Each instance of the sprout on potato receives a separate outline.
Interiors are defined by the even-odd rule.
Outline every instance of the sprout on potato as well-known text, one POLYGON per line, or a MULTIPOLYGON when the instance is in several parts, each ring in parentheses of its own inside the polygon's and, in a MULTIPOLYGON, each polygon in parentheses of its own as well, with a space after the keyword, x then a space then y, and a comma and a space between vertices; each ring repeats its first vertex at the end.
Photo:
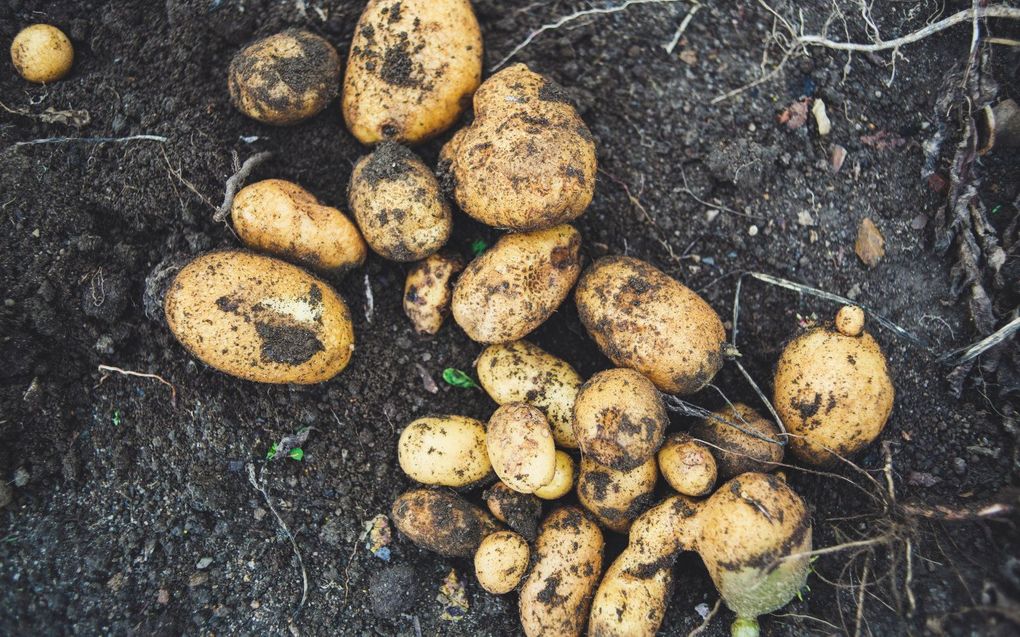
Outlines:
POLYGON ((408 274, 405 282, 403 304, 405 314, 410 318, 417 334, 434 335, 439 332, 446 317, 449 313, 452 294, 451 283, 454 276, 463 269, 463 264, 457 256, 437 253, 416 264, 408 274))
POLYGON ((495 472, 506 486, 522 493, 532 493, 553 480, 557 464, 554 441, 546 418, 538 408, 522 403, 511 403, 498 408, 489 421, 486 434, 486 444, 490 461, 495 472))
POLYGON ((392 505, 391 516, 397 529, 415 544, 430 551, 449 557, 472 557, 484 538, 499 529, 498 523, 491 515, 452 492, 432 489, 415 489, 402 494, 392 505))
POLYGON ((693 424, 690 430, 692 436, 712 445, 712 451, 716 459, 719 479, 726 480, 742 473, 753 472, 770 473, 783 458, 784 448, 780 443, 782 439, 780 430, 774 423, 758 414, 755 410, 743 403, 735 403, 693 424), (736 427, 726 423, 734 423, 736 427))
POLYGON ((591 512, 603 527, 619 533, 626 533, 634 519, 638 517, 652 502, 658 477, 657 463, 654 457, 629 470, 618 470, 600 465, 586 457, 582 457, 577 489, 578 498, 583 507, 591 512))
POLYGON ((700 497, 710 493, 717 477, 717 463, 710 449, 687 434, 683 433, 675 433, 667 438, 657 455, 658 465, 667 483, 678 493, 689 496, 700 497))
POLYGON ((492 470, 486 449, 484 424, 474 419, 461 416, 448 415, 424 417, 414 420, 402 431, 398 443, 398 461, 403 471, 411 478, 423 484, 456 487, 464 487, 480 482, 489 476, 492 470))
POLYGON ((20 76, 27 81, 35 83, 47 83, 59 80, 66 76, 72 67, 74 56, 73 45, 64 32, 54 26, 46 24, 33 24, 21 30, 12 41, 10 52, 13 65, 20 76))
POLYGON ((530 557, 530 549, 525 539, 520 535, 511 531, 499 531, 484 537, 474 557, 474 566, 476 577, 481 587, 490 593, 499 595, 507 593, 515 589, 527 571, 530 557))

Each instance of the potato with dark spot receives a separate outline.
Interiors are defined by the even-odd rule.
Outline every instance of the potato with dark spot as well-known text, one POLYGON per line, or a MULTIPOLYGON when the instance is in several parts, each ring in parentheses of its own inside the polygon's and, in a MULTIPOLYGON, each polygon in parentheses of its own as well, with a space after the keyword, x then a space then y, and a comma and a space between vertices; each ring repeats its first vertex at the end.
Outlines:
POLYGON ((474 557, 474 565, 476 577, 479 583, 487 592, 499 595, 508 593, 515 589, 525 574, 529 565, 530 549, 524 538, 520 535, 511 531, 499 531, 484 538, 474 557))
POLYGON ((650 458, 633 469, 623 471, 600 465, 586 457, 582 457, 577 489, 578 498, 581 504, 592 513, 603 527, 619 533, 626 533, 634 519, 638 517, 652 502, 658 477, 658 470, 655 458, 650 458))
POLYGON ((484 491, 482 497, 493 516, 530 541, 535 539, 542 512, 542 503, 535 495, 521 493, 510 488, 501 482, 496 482, 493 486, 484 491))
POLYGON ((21 30, 13 39, 10 50, 11 58, 15 69, 22 78, 32 83, 49 83, 62 79, 69 73, 73 63, 74 51, 71 41, 59 28, 46 24, 33 24, 21 30))
POLYGON ((498 408, 490 419, 486 431, 486 446, 493 469, 502 482, 511 489, 524 493, 531 493, 552 481, 555 475, 556 463, 556 452, 553 438, 547 420, 539 409, 523 403, 511 403, 498 408))
POLYGON ((560 498, 569 493, 573 486, 576 471, 574 461, 569 454, 561 450, 556 450, 556 457, 555 472, 552 480, 538 489, 534 490, 534 495, 545 500, 555 500, 560 498))
POLYGON ((452 278, 463 269, 463 264, 458 256, 447 254, 437 253, 416 264, 407 275, 404 289, 403 308, 418 334, 427 335, 434 335, 439 332, 446 317, 449 313, 452 294, 452 278))
POLYGON ((203 254, 184 266, 173 280, 165 296, 164 307, 167 323, 175 336, 191 353, 210 366, 237 377, 258 382, 308 384, 329 380, 347 366, 354 348, 353 324, 347 306, 330 286, 299 268, 283 261, 238 250, 222 250, 203 254))
POLYGON ((415 544, 427 550, 449 557, 472 557, 485 537, 499 530, 499 525, 491 515, 452 492, 432 489, 416 489, 401 494, 392 505, 391 516, 397 529, 415 544))
POLYGON ((414 420, 402 431, 398 443, 398 461, 403 471, 412 479, 424 484, 457 487, 465 487, 479 482, 490 476, 492 470, 486 449, 484 424, 472 418, 453 415, 429 416, 414 420))
POLYGON ((290 125, 307 119, 321 112, 338 93, 341 61, 334 47, 322 37, 304 30, 290 29, 261 39, 249 45, 234 56, 229 67, 228 86, 232 104, 242 113, 260 122, 275 125, 290 125))
POLYGON ((690 430, 692 436, 712 445, 712 452, 715 457, 719 480, 726 480, 742 473, 772 471, 783 458, 784 448, 781 443, 783 438, 779 429, 773 422, 764 418, 753 409, 741 402, 727 407, 693 424, 690 430), (734 423, 736 427, 725 423, 734 423))
POLYGON ((717 464, 711 450, 705 445, 693 439, 687 434, 678 432, 669 436, 657 454, 658 465, 668 484, 678 493, 689 496, 700 497, 709 494, 715 484, 717 476, 717 464))
POLYGON ((683 395, 695 393, 710 382, 722 365, 725 340, 725 331, 720 317, 700 296, 648 263, 627 256, 610 256, 599 259, 584 272, 575 291, 575 299, 581 321, 604 354, 618 366, 632 368, 642 373, 664 392, 683 395))

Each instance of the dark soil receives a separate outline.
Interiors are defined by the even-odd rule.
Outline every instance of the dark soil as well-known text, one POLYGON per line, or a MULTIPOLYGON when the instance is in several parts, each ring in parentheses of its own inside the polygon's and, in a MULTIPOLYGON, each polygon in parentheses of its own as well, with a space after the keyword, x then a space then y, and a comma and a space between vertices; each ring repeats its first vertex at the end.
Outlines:
MULTIPOLYGON (((351 166, 366 151, 345 131, 337 100, 312 120, 287 129, 260 125, 231 108, 225 77, 231 58, 248 41, 296 26, 324 35, 345 57, 361 4, 339 0, 50 0, 0 0, 0 40, 6 43, 29 22, 50 22, 67 31, 77 50, 71 77, 47 87, 25 84, 4 55, 0 68, 0 358, 0 478, 13 486, 13 501, 0 510, 0 634, 336 634, 511 635, 519 633, 515 596, 493 597, 474 584, 470 560, 439 558, 395 537, 389 564, 414 568, 382 577, 386 565, 359 540, 365 525, 409 485, 397 466, 394 447, 402 424, 431 411, 487 418, 495 407, 482 392, 442 384, 443 368, 469 369, 481 349, 452 324, 431 340, 416 336, 400 305, 407 266, 370 257, 364 269, 332 281, 351 306, 359 343, 350 367, 332 381, 312 387, 265 386, 226 377, 196 361, 142 308, 146 277, 162 262, 237 244, 229 229, 211 220, 235 161, 266 149, 276 154, 251 177, 292 179, 329 204, 343 206, 351 166), (244 469, 249 461, 262 468, 273 503, 295 537, 309 574, 308 601, 296 618, 302 579, 291 545, 244 469), (443 620, 436 593, 451 567, 467 585, 470 609, 459 624, 443 620), (263 461, 271 444, 309 425, 303 460, 263 461), (47 109, 88 111, 89 123, 79 129, 7 111, 40 113, 47 109), (14 147, 14 143, 53 137, 122 137, 141 134, 167 138, 110 143, 71 141, 14 147), (99 364, 161 375, 176 391, 152 379, 100 373, 99 364), (393 582, 414 582, 419 594, 394 592, 393 582), (374 294, 374 314, 366 317, 366 279, 374 294), (430 394, 418 366, 440 386, 430 394)), ((966 306, 950 288, 953 257, 933 251, 931 219, 946 200, 922 179, 923 150, 944 76, 968 56, 971 28, 963 26, 903 49, 893 78, 884 58, 823 52, 793 59, 771 80, 714 105, 713 97, 759 78, 763 43, 774 26, 771 14, 751 1, 704 3, 671 56, 664 51, 684 14, 684 3, 636 5, 621 13, 579 20, 539 36, 515 58, 563 85, 596 137, 602 171, 593 205, 578 222, 588 258, 612 252, 646 258, 695 289, 728 318, 738 271, 764 271, 857 299, 930 343, 930 352, 869 323, 888 354, 897 390, 896 408, 881 440, 889 442, 898 500, 956 507, 991 499, 1018 478, 1006 390, 979 368, 956 400, 934 355, 978 339, 966 306), (806 94, 825 99, 834 129, 820 139, 811 120, 796 131, 777 123, 777 114, 806 94), (886 257, 870 270, 853 254, 857 226, 869 216, 886 238, 886 257), (861 139, 882 131, 902 142, 882 151, 861 139), (833 143, 849 151, 840 173, 828 168, 833 143), (641 200, 648 217, 629 201, 622 184, 641 200)), ((767 635, 854 633, 862 566, 871 559, 860 634, 1015 634, 1019 537, 1011 521, 952 523, 914 519, 911 613, 903 551, 841 552, 820 557, 802 599, 762 621, 767 635)), ((783 342, 797 331, 799 317, 832 318, 834 304, 745 279, 739 341, 745 366, 765 388, 783 342)), ((846 480, 788 469, 788 478, 812 508, 816 547, 871 536, 887 528, 874 503, 846 480)), ((477 1, 490 67, 533 30, 589 3, 477 1)), ((532 339, 589 375, 607 367, 568 302, 532 339)), ((696 555, 682 556, 663 634, 683 635, 702 622, 695 608, 718 597, 696 555)), ((1007 248, 1018 189, 1016 154, 994 153, 980 160, 983 199, 1007 248)), ((886 37, 916 29, 943 8, 947 15, 971 2, 875 2, 875 18, 886 37)), ((1000 83, 1000 97, 1017 97, 1020 49, 995 45, 987 75, 1000 83)), ((453 247, 467 257, 474 240, 494 241, 499 234, 458 214, 453 247)), ((802 9, 808 32, 822 28, 828 3, 776 2, 786 16, 802 9)), ((757 403, 743 378, 728 363, 714 382, 732 398, 757 403)), ((1016 278, 993 294, 1000 325, 1017 304, 1016 278)), ((841 1, 854 39, 867 38, 856 2, 841 1)), ((881 444, 855 458, 882 482, 881 444)), ((704 635, 728 635, 729 612, 723 610, 704 635)), ((710 387, 691 400, 714 409, 723 401, 710 387)), ((837 472, 871 491, 879 488, 850 468, 837 472)), ((1015 25, 991 23, 993 35, 1017 38, 1015 25)), ((442 138, 419 150, 434 166, 442 138)))

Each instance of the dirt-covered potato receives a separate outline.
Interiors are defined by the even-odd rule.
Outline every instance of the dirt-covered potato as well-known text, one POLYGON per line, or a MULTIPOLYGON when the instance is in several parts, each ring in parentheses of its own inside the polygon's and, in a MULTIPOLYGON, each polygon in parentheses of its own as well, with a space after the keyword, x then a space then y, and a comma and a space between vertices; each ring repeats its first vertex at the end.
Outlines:
POLYGON ((20 31, 12 41, 10 52, 13 65, 22 78, 32 83, 45 83, 57 81, 66 76, 71 69, 74 57, 73 45, 64 32, 54 26, 46 24, 33 24, 20 31))
POLYGON ((329 285, 289 263, 239 250, 221 250, 200 255, 180 270, 165 295, 164 309, 167 322, 175 337, 193 354, 207 364, 225 373, 256 382, 309 384, 328 380, 345 368, 354 350, 353 324, 346 304, 329 285))
POLYGON ((571 490, 573 486, 575 473, 575 464, 572 458, 564 451, 556 450, 556 466, 553 479, 547 484, 534 491, 534 495, 545 500, 553 500, 561 498, 571 490))
POLYGON ((658 465, 667 483, 677 492, 684 495, 698 497, 706 495, 711 492, 717 477, 717 465, 710 448, 683 433, 675 433, 667 438, 657 455, 658 465))
POLYGON ((344 119, 350 132, 363 143, 370 145, 386 140, 416 143, 437 135, 448 128, 457 120, 481 81, 483 48, 480 29, 469 0, 370 0, 360 17, 353 36, 345 75, 342 102, 344 119))
POLYGON ((542 511, 542 501, 532 494, 524 494, 509 488, 503 482, 496 482, 493 486, 485 490, 482 496, 493 516, 530 541, 536 538, 542 511))
POLYGON ((524 493, 531 493, 552 481, 555 475, 556 465, 555 445, 547 420, 539 409, 523 403, 510 403, 497 409, 488 422, 486 433, 486 446, 493 469, 502 482, 511 489, 524 493))
POLYGON ((800 335, 787 344, 778 361, 774 382, 775 396, 774 405, 790 435, 789 449, 798 459, 816 465, 828 464, 836 460, 830 451, 845 457, 863 449, 880 435, 892 411, 895 390, 880 346, 869 333, 861 331, 852 336, 828 327, 816 327, 800 335))
POLYGON ((231 218, 238 236, 245 245, 253 249, 271 253, 325 271, 340 271, 360 266, 364 262, 367 252, 366 246, 356 226, 338 209, 323 205, 310 193, 299 185, 280 179, 268 179, 248 185, 235 195, 231 209, 231 218))
POLYGON ((484 424, 472 418, 453 415, 423 417, 413 421, 402 431, 398 443, 398 461, 403 471, 412 479, 424 484, 457 487, 463 487, 479 482, 491 474, 491 465, 487 455, 484 424))
POLYGON ((304 30, 290 29, 253 42, 235 55, 230 64, 228 78, 228 86, 232 104, 245 115, 263 123, 275 125, 290 125, 309 118, 322 111, 337 94, 339 86, 340 58, 333 46, 322 37, 304 30))
POLYGON ((397 529, 415 544, 430 551, 449 557, 472 557, 485 537, 499 530, 497 521, 485 511, 450 491, 431 489, 416 489, 403 493, 392 505, 391 516, 397 529))
POLYGON ((542 522, 535 548, 536 558, 531 571, 521 588, 519 598, 520 618, 526 637, 580 637, 587 621, 589 606, 602 570, 604 539, 597 525, 585 516, 579 508, 567 506, 553 512, 542 522))
POLYGON ((471 125, 453 137, 441 154, 441 171, 450 183, 457 204, 467 214, 487 225, 521 231, 537 230, 568 222, 580 216, 592 201, 596 178, 596 157, 594 141, 587 127, 562 89, 552 81, 518 63, 498 72, 483 83, 473 98, 475 118, 471 125))
POLYGON ((567 224, 541 231, 505 235, 492 247, 469 264, 455 286, 451 305, 453 317, 472 340, 482 343, 503 343, 521 339, 548 319, 568 295, 580 272, 580 253, 581 237, 577 230, 567 224))
POLYGON ((604 354, 618 366, 632 368, 642 373, 664 392, 683 395, 695 393, 710 381, 722 365, 725 331, 720 317, 700 296, 646 262, 625 255, 600 258, 583 273, 576 289, 575 298, 581 321, 604 354))
POLYGON ((514 590, 520 582, 527 570, 530 558, 530 549, 525 539, 520 535, 511 531, 500 531, 489 535, 483 539, 474 557, 474 565, 476 577, 481 587, 490 593, 500 595, 514 590))
POLYGON ((784 447, 776 442, 783 440, 777 426, 757 413, 754 409, 742 403, 734 403, 732 407, 727 407, 713 414, 717 418, 734 423, 741 427, 744 431, 728 425, 714 418, 706 418, 693 424, 690 430, 692 436, 712 445, 711 450, 716 459, 719 480, 727 480, 740 474, 750 472, 770 472, 783 458, 784 447))
POLYGON ((418 156, 398 143, 384 141, 371 153, 361 158, 354 166, 349 185, 348 197, 349 205, 366 240, 373 250, 387 259, 404 262, 421 260, 435 253, 446 244, 452 229, 452 213, 449 205, 441 193, 436 177, 418 156))
POLYGON ((585 508, 592 513, 603 527, 619 533, 626 533, 632 522, 652 503, 658 475, 658 470, 655 458, 650 458, 633 469, 621 471, 600 465, 586 457, 582 456, 577 488, 578 499, 585 508))
POLYGON ((568 363, 527 341, 523 340, 488 346, 475 362, 479 382, 493 400, 500 405, 512 402, 525 402, 537 407, 545 413, 557 445, 564 448, 575 449, 578 445, 573 432, 573 406, 576 395, 582 383, 581 377, 568 363))
POLYGON ((582 386, 576 397, 573 414, 574 432, 583 455, 602 465, 623 471, 635 468, 654 456, 663 442, 664 433, 669 421, 664 405, 654 385, 646 378, 634 370, 618 368, 597 373, 582 386))
POLYGON ((436 253, 416 264, 407 275, 404 290, 403 308, 418 334, 429 335, 437 334, 450 310, 452 292, 451 283, 454 275, 463 269, 463 264, 459 257, 450 254, 436 253))

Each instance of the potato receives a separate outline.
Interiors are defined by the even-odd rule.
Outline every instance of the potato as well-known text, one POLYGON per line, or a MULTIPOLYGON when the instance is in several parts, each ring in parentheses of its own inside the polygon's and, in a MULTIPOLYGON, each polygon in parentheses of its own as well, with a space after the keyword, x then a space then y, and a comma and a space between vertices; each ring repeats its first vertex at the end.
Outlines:
POLYGON ((880 435, 892 410, 895 392, 881 348, 870 334, 861 331, 858 336, 848 336, 828 327, 817 327, 798 336, 785 347, 778 362, 774 382, 775 394, 774 405, 790 436, 790 451, 799 459, 812 465, 826 465, 834 461, 833 452, 844 457, 860 451, 880 435))
POLYGON ((621 471, 632 469, 652 458, 662 444, 665 430, 669 422, 667 413, 657 390, 648 379, 632 369, 612 369, 595 374, 581 388, 575 400, 573 416, 575 434, 583 455, 600 464, 621 471))
POLYGON ((657 455, 658 465, 668 484, 677 492, 689 496, 700 497, 710 493, 717 477, 717 463, 708 447, 683 433, 676 433, 668 437, 657 455))
POLYGON ((231 217, 238 236, 245 245, 253 249, 278 255, 324 271, 341 271, 363 265, 367 252, 366 245, 354 224, 337 209, 323 205, 310 193, 297 184, 279 179, 268 179, 248 185, 235 195, 231 210, 231 217))
POLYGON ((601 257, 583 273, 576 290, 575 298, 581 321, 604 354, 618 366, 631 368, 643 373, 663 392, 685 395, 695 393, 709 383, 723 363, 725 332, 720 317, 702 298, 648 263, 626 256, 601 257))
POLYGON ((308 384, 329 380, 347 366, 354 348, 354 334, 350 313, 345 303, 330 286, 299 268, 279 260, 238 250, 220 250, 201 255, 182 268, 169 287, 164 300, 165 318, 175 337, 197 358, 222 372, 256 382, 308 384))
POLYGON ((457 487, 464 487, 480 482, 489 476, 492 470, 486 449, 484 424, 474 419, 455 415, 423 417, 413 421, 402 431, 398 443, 398 461, 403 471, 412 479, 423 484, 457 487))
POLYGON ((511 489, 524 493, 531 493, 552 481, 555 475, 556 463, 555 445, 547 420, 539 409, 523 403, 510 403, 497 409, 489 421, 486 434, 486 445, 493 468, 503 483, 511 489))
POLYGON ((354 166, 350 181, 348 196, 349 205, 370 247, 386 259, 403 262, 421 260, 435 253, 446 244, 452 230, 452 211, 440 192, 438 181, 433 173, 413 152, 394 142, 383 142, 372 153, 361 158, 354 166))
POLYGON ((542 503, 534 494, 524 494, 511 489, 501 482, 497 482, 483 493, 483 498, 493 516, 530 541, 535 539, 542 511, 542 503))
POLYGON ((452 294, 451 281, 454 275, 463 269, 463 264, 459 258, 454 255, 437 253, 416 264, 407 275, 404 291, 403 307, 406 315, 410 318, 417 334, 434 335, 438 333, 449 311, 452 294))
POLYGON ((290 125, 307 119, 321 112, 338 93, 340 72, 340 58, 333 46, 321 36, 299 29, 290 29, 253 42, 235 55, 230 64, 228 78, 228 87, 232 104, 243 114, 262 123, 277 125, 290 125))
POLYGON ((526 637, 544 636, 577 637, 581 635, 585 625, 592 596, 601 574, 604 543, 603 537, 597 525, 586 517, 579 508, 568 506, 552 512, 542 523, 535 548, 536 559, 530 573, 521 588, 519 598, 520 618, 526 637))
POLYGON ((12 41, 10 52, 13 65, 20 76, 27 81, 35 83, 47 83, 56 81, 65 77, 71 69, 74 57, 73 45, 67 36, 57 27, 46 24, 33 24, 21 30, 12 41))
POLYGON ((576 395, 582 383, 580 375, 569 364, 527 341, 522 340, 488 346, 477 359, 475 365, 480 384, 494 401, 501 405, 511 402, 525 402, 539 408, 546 414, 557 446, 575 450, 578 445, 573 429, 573 406, 576 395))
POLYGON ((580 234, 572 226, 562 225, 543 231, 505 235, 492 247, 469 264, 455 286, 451 306, 453 317, 473 341, 484 343, 503 343, 520 339, 535 329, 552 315, 569 293, 580 272, 580 234))
POLYGON ((725 480, 746 472, 770 472, 782 461, 784 446, 761 438, 782 441, 781 432, 775 424, 759 415, 753 408, 741 403, 736 403, 713 414, 716 418, 706 418, 692 425, 690 432, 693 437, 709 443, 716 460, 719 479, 725 480), (738 424, 744 431, 720 422, 717 418, 738 424), (745 432, 751 432, 762 437, 756 437, 745 432))
POLYGON ((553 479, 547 484, 534 491, 534 495, 545 500, 553 500, 561 498, 571 490, 573 486, 575 471, 575 465, 573 459, 566 453, 560 450, 556 450, 556 460, 555 471, 553 479))
POLYGON ((582 457, 577 489, 578 498, 582 506, 592 513, 603 527, 619 533, 626 533, 634 519, 640 515, 652 502, 658 475, 656 460, 651 458, 634 468, 626 471, 620 471, 599 464, 586 457, 582 457))
POLYGON ((386 140, 417 143, 442 133, 457 120, 480 83, 482 70, 482 41, 480 29, 469 0, 370 0, 360 17, 352 40, 344 82, 342 102, 344 119, 350 132, 364 144, 370 145, 386 140))
POLYGON ((525 539, 520 535, 511 531, 500 531, 489 535, 483 539, 474 557, 474 564, 476 577, 481 587, 490 593, 499 595, 507 593, 516 588, 529 567, 530 549, 525 539))
POLYGON ((416 489, 403 493, 392 505, 391 516, 397 529, 415 544, 430 551, 449 557, 472 557, 484 538, 499 530, 498 523, 486 512, 452 492, 430 489, 416 489))
POLYGON ((524 64, 516 64, 498 72, 483 83, 474 96, 475 118, 471 125, 453 137, 441 154, 441 172, 452 187, 453 195, 460 208, 470 216, 487 225, 519 231, 535 231, 574 220, 584 212, 593 198, 596 179, 596 157, 594 141, 587 127, 561 88, 548 79, 531 71, 524 64))

